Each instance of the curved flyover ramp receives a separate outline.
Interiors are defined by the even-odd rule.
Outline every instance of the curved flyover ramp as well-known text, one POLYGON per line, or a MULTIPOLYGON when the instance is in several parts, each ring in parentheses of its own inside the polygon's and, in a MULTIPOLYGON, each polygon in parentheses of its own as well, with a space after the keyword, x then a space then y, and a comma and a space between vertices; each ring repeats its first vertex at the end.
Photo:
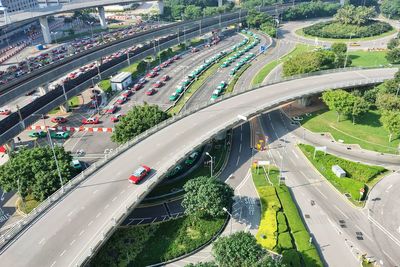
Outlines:
POLYGON ((110 161, 75 188, 71 190, 42 214, 4 247, 0 259, 3 266, 76 266, 82 263, 111 232, 114 226, 162 179, 162 175, 181 158, 188 154, 194 148, 205 142, 220 131, 239 125, 244 121, 242 116, 250 117, 262 112, 276 107, 281 104, 303 96, 317 93, 332 88, 352 87, 362 84, 370 84, 387 79, 392 78, 397 69, 374 69, 372 70, 358 70, 313 76, 262 87, 258 89, 241 93, 198 110, 172 123, 165 123, 153 134, 145 138, 110 161), (146 164, 154 169, 153 174, 139 185, 133 185, 128 182, 128 177, 136 168, 140 164, 146 164))

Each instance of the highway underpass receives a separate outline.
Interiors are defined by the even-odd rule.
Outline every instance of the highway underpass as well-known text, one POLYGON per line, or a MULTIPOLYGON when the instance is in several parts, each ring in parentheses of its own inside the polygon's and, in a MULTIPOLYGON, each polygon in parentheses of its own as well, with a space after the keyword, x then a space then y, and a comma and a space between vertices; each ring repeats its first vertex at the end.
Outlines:
POLYGON ((226 97, 212 105, 200 109, 192 114, 185 116, 173 123, 169 122, 162 123, 153 134, 143 139, 125 152, 119 155, 98 170, 43 213, 33 223, 28 225, 24 230, 3 248, 0 258, 4 266, 75 266, 83 263, 95 251, 96 247, 110 235, 115 227, 144 197, 161 179, 168 169, 194 149, 220 132, 241 124, 244 118, 248 118, 260 113, 277 107, 282 104, 301 97, 318 93, 331 88, 347 88, 369 84, 374 84, 393 77, 397 69, 391 68, 386 69, 356 70, 317 75, 261 87, 255 90, 244 92, 232 97, 226 97), (136 168, 140 164, 147 164, 154 169, 153 174, 139 185, 132 185, 128 183, 128 177, 136 168))

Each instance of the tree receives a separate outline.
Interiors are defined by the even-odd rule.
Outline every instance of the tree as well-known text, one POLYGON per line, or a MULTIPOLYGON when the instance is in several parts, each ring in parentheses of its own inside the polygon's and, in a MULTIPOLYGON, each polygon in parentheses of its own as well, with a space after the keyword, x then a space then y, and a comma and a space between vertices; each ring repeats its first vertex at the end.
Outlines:
POLYGON ((345 5, 344 7, 340 8, 337 12, 334 17, 334 19, 342 24, 347 25, 349 24, 361 26, 372 20, 372 18, 376 16, 376 12, 374 8, 375 7, 370 7, 360 6, 356 7, 352 5, 345 5))
POLYGON ((355 6, 376 6, 378 5, 378 1, 376 0, 348 0, 347 3, 355 6))
POLYGON ((353 99, 353 107, 351 112, 353 125, 354 123, 355 125, 355 118, 369 111, 370 107, 370 104, 363 98, 359 96, 354 96, 353 99))
POLYGON ((393 141, 392 140, 393 134, 398 134, 400 131, 400 112, 398 111, 383 111, 380 120, 383 126, 389 133, 389 142, 393 141))
POLYGON ((398 38, 392 38, 392 40, 391 38, 387 44, 387 48, 390 50, 391 50, 399 46, 399 42, 400 43, 398 38))
POLYGON ((188 20, 196 19, 202 17, 202 8, 198 6, 192 5, 188 5, 185 7, 184 14, 185 19, 190 19, 188 20))
POLYGON ((331 49, 335 54, 345 54, 347 51, 347 45, 345 43, 341 43, 337 42, 332 44, 331 49))
POLYGON ((171 15, 174 20, 178 20, 182 19, 182 14, 184 13, 185 7, 184 5, 172 5, 171 8, 171 15))
POLYGON ((185 214, 199 216, 197 217, 208 216, 216 217, 219 216, 223 216, 225 213, 222 208, 228 208, 232 205, 233 190, 230 186, 212 177, 207 177, 203 176, 195 179, 190 180, 183 186, 185 193, 184 198, 181 205, 185 208, 185 214))
POLYGON ((341 115, 351 115, 353 110, 354 96, 343 90, 331 90, 326 92, 322 93, 322 98, 323 102, 327 105, 329 109, 335 111, 337 114, 337 120, 339 123, 341 115))
POLYGON ((397 97, 392 94, 384 93, 381 92, 377 94, 376 101, 376 106, 382 111, 396 111, 400 110, 400 98, 397 97))
POLYGON ((397 48, 396 46, 396 48, 389 50, 386 55, 386 59, 391 63, 399 63, 400 61, 400 48, 397 48))
MULTIPOLYGON (((60 180, 58 173, 56 164, 52 150, 49 146, 27 149, 22 149, 18 150, 18 153, 12 153, 9 161, 0 167, 0 186, 5 192, 14 191, 18 191, 20 195, 24 198, 31 193, 36 200, 43 201, 58 189, 61 187, 60 180)), ((72 157, 69 152, 66 152, 63 147, 55 146, 54 148, 61 175, 63 184, 64 184, 77 173, 71 166, 72 157)))
POLYGON ((257 242, 255 238, 251 233, 247 232, 237 232, 229 236, 223 237, 218 238, 214 243, 212 249, 212 253, 215 259, 219 266, 242 267, 252 267, 256 266, 258 262, 262 259, 265 254, 265 252, 261 246, 257 242))
POLYGON ((251 10, 250 9, 249 14, 246 19, 246 24, 247 22, 248 27, 255 28, 260 28, 260 26, 264 23, 269 23, 270 25, 274 25, 274 20, 272 17, 265 13, 253 10, 251 10))
POLYGON ((400 0, 383 0, 380 7, 381 11, 385 16, 393 18, 393 19, 398 18, 400 17, 400 0))
POLYGON ((144 105, 140 106, 134 106, 125 116, 120 119, 120 122, 116 124, 114 133, 111 137, 112 141, 122 144, 128 141, 134 137, 156 125, 161 122, 167 119, 169 116, 166 112, 162 111, 157 105, 149 105, 145 103, 144 105))

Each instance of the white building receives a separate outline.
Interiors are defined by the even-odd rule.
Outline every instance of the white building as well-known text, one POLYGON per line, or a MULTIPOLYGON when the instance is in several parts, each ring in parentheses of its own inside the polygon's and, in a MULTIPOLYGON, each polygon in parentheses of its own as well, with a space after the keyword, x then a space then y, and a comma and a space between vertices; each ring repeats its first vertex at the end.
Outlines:
POLYGON ((38 7, 38 1, 36 0, 0 0, 0 7, 4 7, 6 8, 8 13, 17 12, 19 11, 30 10, 38 7))
POLYGON ((124 90, 128 88, 132 83, 132 77, 131 73, 127 72, 123 72, 119 73, 111 79, 111 87, 113 91, 120 90, 124 90))

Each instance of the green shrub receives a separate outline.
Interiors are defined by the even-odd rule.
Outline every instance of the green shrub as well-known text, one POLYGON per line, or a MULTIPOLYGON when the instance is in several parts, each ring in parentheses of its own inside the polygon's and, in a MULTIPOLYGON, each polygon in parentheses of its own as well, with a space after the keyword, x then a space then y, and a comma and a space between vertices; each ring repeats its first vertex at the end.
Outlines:
POLYGON ((303 28, 303 32, 308 35, 325 38, 345 39, 354 38, 362 38, 379 35, 386 32, 390 31, 393 29, 391 25, 385 22, 376 21, 372 21, 365 25, 360 26, 348 24, 346 25, 333 21, 326 22, 317 23, 307 27, 303 28))
POLYGON ((291 195, 287 186, 283 185, 279 186, 281 187, 277 187, 277 190, 278 196, 282 204, 284 212, 288 222, 288 225, 292 233, 296 233, 296 232, 305 230, 305 227, 302 221, 296 206, 292 199, 291 195))
POLYGON ((295 242, 297 249, 300 253, 300 254, 305 266, 310 267, 319 267, 323 266, 323 265, 319 257, 318 251, 317 250, 313 244, 308 241, 310 241, 310 237, 309 233, 305 230, 293 234, 295 241, 295 242))
POLYGON ((286 222, 286 218, 283 212, 279 211, 277 214, 278 229, 278 233, 282 233, 288 231, 288 227, 286 222))
POLYGON ((295 250, 297 249, 292 249, 288 250, 284 250, 282 254, 282 262, 281 260, 282 265, 286 266, 287 267, 302 267, 301 263, 301 259, 299 253, 295 250))
POLYGON ((292 239, 289 232, 283 232, 285 233, 280 233, 278 236, 278 251, 281 252, 285 250, 291 249, 295 248, 293 246, 292 239))
POLYGON ((98 85, 100 88, 101 89, 106 93, 110 93, 112 89, 111 87, 111 83, 110 79, 106 79, 101 81, 98 83, 98 85))

